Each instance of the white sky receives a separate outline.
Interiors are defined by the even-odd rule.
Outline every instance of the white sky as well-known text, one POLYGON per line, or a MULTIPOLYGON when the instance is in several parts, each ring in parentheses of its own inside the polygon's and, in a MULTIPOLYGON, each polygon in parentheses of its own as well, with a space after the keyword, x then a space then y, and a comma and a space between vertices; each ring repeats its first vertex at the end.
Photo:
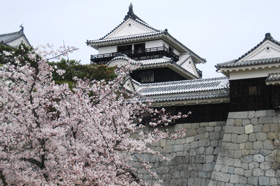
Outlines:
POLYGON ((23 24, 25 33, 31 44, 35 47, 41 44, 52 44, 57 47, 62 46, 64 41, 66 45, 78 47, 80 50, 68 56, 71 59, 81 60, 83 64, 89 63, 90 54, 95 54, 98 52, 85 44, 86 40, 91 40, 101 38, 122 22, 124 17, 127 13, 130 2, 133 4, 134 13, 151 26, 157 29, 162 30, 167 28, 170 34, 200 56, 207 59, 207 63, 197 67, 203 71, 203 78, 222 76, 214 70, 217 63, 225 62, 239 57, 263 40, 265 33, 270 32, 275 40, 280 40, 280 1, 278 0, 45 0, 0 0, 0 34, 18 31, 21 24, 23 24))

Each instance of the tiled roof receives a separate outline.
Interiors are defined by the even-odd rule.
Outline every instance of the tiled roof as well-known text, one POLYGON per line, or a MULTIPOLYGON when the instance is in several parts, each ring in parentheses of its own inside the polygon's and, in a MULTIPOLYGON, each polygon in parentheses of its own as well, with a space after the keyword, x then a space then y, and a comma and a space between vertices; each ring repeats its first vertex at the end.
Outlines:
POLYGON ((107 42, 117 41, 131 39, 147 37, 151 36, 155 36, 160 35, 164 33, 164 31, 156 31, 154 32, 143 33, 130 35, 117 37, 107 38, 108 39, 104 38, 103 38, 95 40, 90 40, 86 42, 89 44, 95 44, 107 42))
POLYGON ((261 45, 266 41, 268 40, 280 46, 280 42, 274 39, 273 38, 270 33, 266 33, 265 36, 266 37, 262 40, 264 41, 262 41, 250 50, 243 55, 237 59, 237 61, 243 58, 249 54, 261 45))
POLYGON ((1 34, 0 37, 0 42, 2 42, 6 44, 7 44, 21 37, 24 37, 30 46, 31 46, 23 31, 24 31, 24 29, 21 25, 21 30, 17 32, 14 32, 5 34, 1 34))
POLYGON ((174 81, 158 83, 154 83, 144 84, 140 85, 137 91, 139 91, 141 95, 145 96, 164 95, 180 94, 185 93, 191 93, 204 92, 229 89, 228 88, 228 84, 229 82, 227 78, 224 77, 220 78, 200 79, 190 80, 174 81))
POLYGON ((216 65, 216 67, 217 69, 224 68, 238 67, 247 66, 257 65, 268 64, 278 63, 280 62, 280 58, 270 58, 253 60, 239 61, 243 58, 252 52, 256 49, 266 41, 270 41, 274 43, 275 44, 280 46, 280 42, 275 40, 271 35, 270 33, 266 33, 265 36, 265 38, 258 44, 246 53, 240 57, 238 59, 223 63, 220 63, 216 65))
POLYGON ((280 57, 275 57, 277 58, 269 58, 253 60, 241 61, 235 60, 228 62, 217 64, 216 66, 218 69, 223 68, 239 67, 246 66, 258 65, 267 64, 280 63, 280 57))
POLYGON ((227 90, 223 89, 223 90, 212 91, 208 91, 191 93, 187 93, 183 95, 168 95, 157 97, 144 97, 140 98, 141 101, 150 100, 154 101, 155 102, 168 102, 179 101, 198 100, 212 99, 225 98, 229 98, 229 90, 227 90))
POLYGON ((266 79, 265 81, 267 82, 280 81, 280 73, 271 73, 273 74, 269 74, 269 75, 266 79))
POLYGON ((170 58, 168 57, 167 57, 163 56, 165 57, 153 59, 142 60, 138 60, 137 63, 141 63, 143 67, 144 66, 157 64, 170 63, 174 61, 170 58))
MULTIPOLYGON (((116 27, 103 37, 98 40, 103 40, 109 35, 122 25, 125 21, 129 19, 129 18, 132 19, 138 23, 143 25, 155 31, 155 32, 159 32, 160 31, 152 27, 145 22, 141 19, 135 14, 134 15, 133 8, 132 4, 130 4, 128 13, 127 14, 124 18, 124 20, 116 27)), ((93 41, 89 41, 90 43, 93 41)))

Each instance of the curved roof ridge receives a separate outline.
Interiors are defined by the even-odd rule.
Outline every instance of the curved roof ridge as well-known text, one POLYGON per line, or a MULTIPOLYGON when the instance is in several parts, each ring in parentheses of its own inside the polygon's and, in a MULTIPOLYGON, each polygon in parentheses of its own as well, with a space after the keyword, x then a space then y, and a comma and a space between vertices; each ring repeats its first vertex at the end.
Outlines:
POLYGON ((236 60, 236 62, 240 60, 252 52, 266 41, 267 41, 267 40, 272 42, 280 46, 280 42, 276 40, 272 37, 270 33, 266 33, 264 39, 259 43, 247 52, 241 56, 236 60))
POLYGON ((197 79, 185 80, 173 81, 163 82, 153 83, 149 83, 141 84, 141 86, 161 85, 177 84, 186 83, 186 82, 191 83, 203 82, 210 81, 215 81, 224 79, 225 80, 229 78, 225 77, 215 77, 213 78, 197 79))

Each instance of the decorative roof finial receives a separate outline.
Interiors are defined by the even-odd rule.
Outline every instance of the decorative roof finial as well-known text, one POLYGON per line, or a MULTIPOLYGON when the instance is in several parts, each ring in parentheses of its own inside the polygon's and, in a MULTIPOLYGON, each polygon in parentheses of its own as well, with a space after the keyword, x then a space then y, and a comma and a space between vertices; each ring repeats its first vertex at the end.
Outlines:
POLYGON ((129 10, 127 13, 127 14, 124 19, 125 20, 127 20, 129 18, 135 19, 138 17, 134 14, 133 10, 133 6, 132 3, 130 3, 129 10))
POLYGON ((132 3, 130 3, 129 10, 130 13, 133 13, 133 7, 132 3))
POLYGON ((265 39, 267 39, 271 40, 272 38, 271 34, 270 33, 266 33, 265 35, 265 39))
POLYGON ((19 30, 23 32, 24 30, 24 28, 22 24, 20 26, 21 29, 19 30))

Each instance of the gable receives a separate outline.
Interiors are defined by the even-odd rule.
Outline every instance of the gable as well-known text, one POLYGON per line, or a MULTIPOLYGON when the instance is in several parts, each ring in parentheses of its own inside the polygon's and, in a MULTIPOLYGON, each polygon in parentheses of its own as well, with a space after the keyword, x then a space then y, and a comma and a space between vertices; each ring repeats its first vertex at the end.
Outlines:
POLYGON ((264 42, 249 54, 240 59, 239 61, 243 61, 254 60, 260 59, 273 58, 280 57, 280 46, 274 43, 269 40, 267 40, 264 42))
POLYGON ((154 32, 155 30, 152 29, 148 27, 143 24, 141 24, 134 20, 129 18, 124 22, 117 28, 114 31, 104 38, 105 39, 111 38, 124 36, 131 35, 146 33, 154 32))
POLYGON ((198 74, 192 58, 191 56, 189 59, 184 62, 181 66, 183 68, 187 71, 193 74, 198 77, 199 77, 199 74, 198 74))
POLYGON ((16 48, 22 43, 26 45, 26 46, 30 46, 29 42, 26 40, 24 36, 21 36, 21 37, 14 40, 10 42, 5 43, 11 46, 16 48))

